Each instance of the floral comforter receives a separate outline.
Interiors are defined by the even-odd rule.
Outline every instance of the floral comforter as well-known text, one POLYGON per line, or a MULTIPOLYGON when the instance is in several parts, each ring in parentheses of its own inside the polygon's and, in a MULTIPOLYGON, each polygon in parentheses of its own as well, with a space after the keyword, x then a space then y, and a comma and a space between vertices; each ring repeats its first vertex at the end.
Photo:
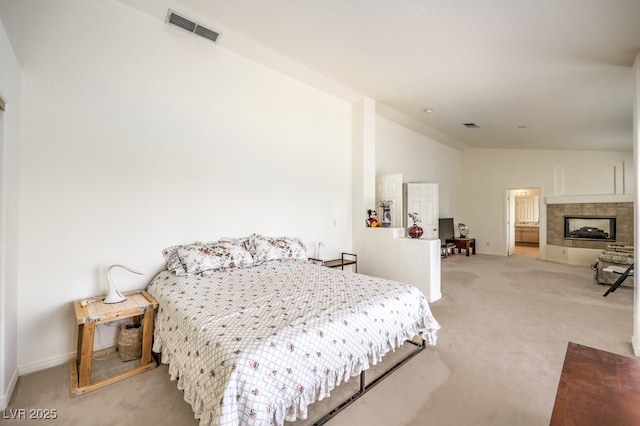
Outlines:
POLYGON ((298 261, 273 261, 254 267, 223 270, 207 276, 178 276, 165 270, 154 277, 147 289, 159 302, 154 338, 153 351, 162 353, 162 363, 168 363, 171 380, 177 380, 201 425, 276 425, 306 417, 308 405, 327 396, 334 387, 380 361, 383 355, 421 332, 428 344, 435 345, 438 326, 423 294, 416 288, 410 285, 298 261))

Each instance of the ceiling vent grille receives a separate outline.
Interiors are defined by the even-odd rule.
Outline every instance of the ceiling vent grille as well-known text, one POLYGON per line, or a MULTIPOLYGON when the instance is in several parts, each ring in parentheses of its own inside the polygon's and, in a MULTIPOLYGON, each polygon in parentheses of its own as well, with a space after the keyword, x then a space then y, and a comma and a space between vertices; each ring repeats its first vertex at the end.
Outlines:
POLYGON ((220 35, 219 33, 201 25, 189 19, 179 15, 175 12, 169 9, 167 14, 166 23, 171 24, 183 29, 212 41, 215 42, 217 41, 220 35))

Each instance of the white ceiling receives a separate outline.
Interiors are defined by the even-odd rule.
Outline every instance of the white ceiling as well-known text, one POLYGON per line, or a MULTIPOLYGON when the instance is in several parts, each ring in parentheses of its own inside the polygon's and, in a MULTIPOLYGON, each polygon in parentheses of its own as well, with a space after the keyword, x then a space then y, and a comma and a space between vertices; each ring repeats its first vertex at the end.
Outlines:
POLYGON ((220 41, 211 48, 228 48, 308 82, 326 88, 347 99, 362 95, 375 99, 379 113, 405 122, 413 128, 458 148, 570 149, 632 151, 634 82, 632 68, 635 55, 640 51, 640 0, 220 0, 117 0, 157 19, 164 20, 169 8, 220 32, 220 41), (476 123, 478 128, 467 128, 462 123, 476 123), (429 114, 422 112, 426 107, 434 110, 429 114), (396 111, 409 119, 397 116, 396 111))

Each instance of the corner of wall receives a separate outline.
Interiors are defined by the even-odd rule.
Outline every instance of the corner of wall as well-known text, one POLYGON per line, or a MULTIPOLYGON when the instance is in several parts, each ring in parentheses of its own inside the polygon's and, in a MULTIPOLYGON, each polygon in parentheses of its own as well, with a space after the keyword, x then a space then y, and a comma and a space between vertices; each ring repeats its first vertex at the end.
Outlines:
POLYGON ((16 385, 19 377, 17 368, 13 373, 6 393, 0 396, 0 410, 4 410, 7 408, 16 385))
POLYGON ((4 69, 0 77, 0 92, 3 98, 3 109, 0 121, 0 171, 2 175, 2 197, 0 197, 0 247, 1 251, 0 260, 0 409, 6 408, 10 400, 19 376, 17 364, 17 304, 18 284, 17 277, 18 233, 19 212, 18 207, 18 182, 20 109, 21 97, 21 71, 20 66, 2 22, 0 22, 0 61, 4 69))

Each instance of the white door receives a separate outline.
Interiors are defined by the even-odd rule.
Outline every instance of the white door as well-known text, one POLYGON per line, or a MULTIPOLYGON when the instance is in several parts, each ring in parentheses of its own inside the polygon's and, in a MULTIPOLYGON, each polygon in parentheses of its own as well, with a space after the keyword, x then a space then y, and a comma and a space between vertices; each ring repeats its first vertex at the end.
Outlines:
POLYGON ((527 222, 534 222, 534 197, 525 196, 516 196, 515 198, 516 212, 515 216, 516 221, 527 222))
MULTIPOLYGON (((439 239, 438 223, 439 215, 439 188, 438 184, 430 183, 408 183, 406 186, 406 214, 417 212, 422 222, 418 225, 423 228, 424 233, 422 238, 439 239)), ((408 219, 406 223, 408 227, 412 225, 411 219, 408 219)))
POLYGON ((382 209, 379 205, 379 200, 389 200, 393 201, 391 208, 391 227, 402 227, 403 207, 403 201, 402 174, 395 174, 391 175, 376 176, 376 210, 379 223, 383 221, 382 209))

